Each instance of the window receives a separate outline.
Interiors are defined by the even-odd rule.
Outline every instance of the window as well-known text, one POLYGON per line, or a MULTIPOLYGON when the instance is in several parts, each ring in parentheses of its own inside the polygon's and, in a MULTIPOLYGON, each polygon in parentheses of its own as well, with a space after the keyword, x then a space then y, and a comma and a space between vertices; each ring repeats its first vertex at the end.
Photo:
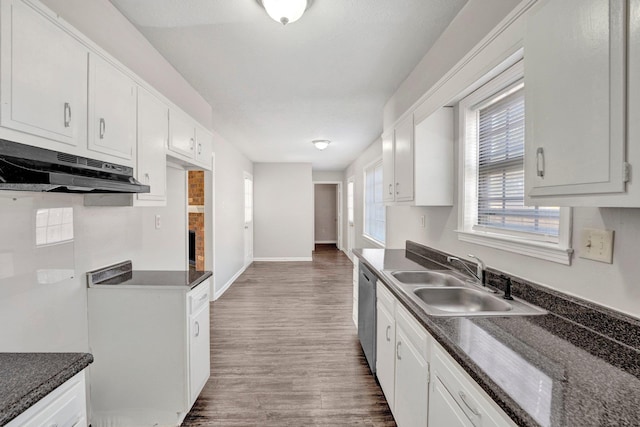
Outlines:
POLYGON ((364 227, 364 235, 378 243, 384 245, 385 239, 385 207, 383 200, 382 161, 380 160, 365 168, 365 180, 364 227))
POLYGON ((354 224, 354 183, 353 181, 349 181, 347 187, 347 197, 348 223, 351 226, 355 225, 354 224))
POLYGON ((553 207, 524 206, 525 92, 522 61, 471 94, 460 102, 462 170, 461 205, 459 227, 459 239, 568 264, 571 251, 568 247, 570 210, 553 207))

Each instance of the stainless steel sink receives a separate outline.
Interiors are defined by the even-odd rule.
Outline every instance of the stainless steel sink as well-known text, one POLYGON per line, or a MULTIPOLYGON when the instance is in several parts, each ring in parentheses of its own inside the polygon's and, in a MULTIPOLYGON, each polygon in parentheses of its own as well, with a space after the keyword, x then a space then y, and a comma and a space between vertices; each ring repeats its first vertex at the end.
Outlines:
POLYGON ((544 310, 519 299, 507 300, 502 298, 502 293, 491 293, 487 289, 474 284, 463 274, 449 270, 429 271, 384 271, 385 276, 395 283, 403 292, 429 315, 441 317, 468 316, 502 316, 543 315, 548 313, 544 310))
POLYGON ((399 282, 405 284, 431 286, 465 286, 464 281, 450 273, 446 273, 437 271, 394 271, 389 274, 399 282))
POLYGON ((425 288, 414 289, 413 294, 420 300, 434 309, 441 311, 454 313, 481 312, 506 312, 514 309, 507 301, 496 297, 486 292, 468 288, 425 288))

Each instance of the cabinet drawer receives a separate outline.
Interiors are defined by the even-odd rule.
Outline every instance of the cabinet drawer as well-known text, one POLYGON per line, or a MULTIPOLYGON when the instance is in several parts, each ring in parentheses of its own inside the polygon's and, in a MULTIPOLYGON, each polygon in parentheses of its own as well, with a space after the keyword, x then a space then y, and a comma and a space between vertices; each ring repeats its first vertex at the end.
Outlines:
POLYGON ((470 379, 465 378, 465 374, 454 360, 449 356, 438 346, 434 345, 432 350, 431 365, 433 384, 439 380, 459 406, 474 426, 493 426, 500 427, 515 426, 508 416, 501 411, 489 396, 485 396, 483 391, 470 379))
POLYGON ((382 284, 378 281, 376 290, 377 292, 377 299, 387 310, 387 311, 393 315, 395 312, 395 298, 387 288, 382 284))
POLYGON ((47 426, 70 427, 81 427, 87 425, 86 416, 86 406, 84 374, 80 373, 75 376, 59 387, 33 406, 28 410, 8 424, 7 427, 38 427, 47 426))
POLYGON ((189 314, 194 314, 198 312, 202 307, 209 304, 210 286, 210 281, 211 280, 207 279, 190 291, 188 299, 189 314))

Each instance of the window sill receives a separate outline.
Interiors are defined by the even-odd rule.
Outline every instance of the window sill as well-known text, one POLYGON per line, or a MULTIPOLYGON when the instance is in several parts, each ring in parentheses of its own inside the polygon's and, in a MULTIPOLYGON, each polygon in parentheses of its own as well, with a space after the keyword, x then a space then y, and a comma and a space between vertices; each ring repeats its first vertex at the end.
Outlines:
POLYGON ((370 243, 375 245, 380 248, 384 249, 385 247, 384 243, 381 242, 365 234, 361 235, 364 239, 370 243))
POLYGON ((457 230, 459 240, 467 242, 490 247, 518 254, 541 259, 565 265, 571 265, 571 257, 574 249, 569 248, 562 248, 556 245, 552 245, 543 243, 526 241, 514 238, 503 236, 486 234, 477 232, 472 232, 461 230, 457 230))

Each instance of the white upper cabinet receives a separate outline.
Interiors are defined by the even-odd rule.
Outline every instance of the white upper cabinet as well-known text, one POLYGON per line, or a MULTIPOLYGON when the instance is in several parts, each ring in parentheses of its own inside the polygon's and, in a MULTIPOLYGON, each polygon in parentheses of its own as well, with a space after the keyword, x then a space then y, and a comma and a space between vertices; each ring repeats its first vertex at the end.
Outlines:
POLYGON ((188 116, 178 111, 172 109, 170 112, 170 135, 168 149, 168 154, 173 157, 204 168, 208 170, 212 169, 213 138, 211 133, 188 116))
POLYGON ((392 130, 391 132, 382 136, 383 176, 383 201, 388 202, 393 202, 395 199, 395 183, 394 166, 395 150, 394 133, 392 130))
POLYGON ((412 114, 400 121, 393 130, 382 137, 383 153, 383 194, 385 202, 423 206, 453 206, 453 175, 454 171, 453 146, 453 108, 443 107, 418 121, 413 119, 419 114, 412 114))
POLYGON ((526 141, 525 156, 525 179, 527 202, 532 205, 578 206, 582 205, 603 206, 620 204, 610 196, 621 195, 626 191, 625 165, 626 63, 626 0, 547 0, 539 3, 528 15, 525 40, 526 141))
POLYGON ((170 110, 170 131, 169 150, 184 157, 191 159, 195 157, 195 126, 193 121, 187 116, 176 110, 170 110))
POLYGON ((91 54, 89 64, 89 96, 90 100, 89 111, 89 149, 95 151, 128 160, 132 160, 136 137, 136 85, 133 80, 96 54, 91 54))
POLYGON ((70 146, 85 146, 87 109, 87 49, 73 37, 55 24, 51 17, 25 3, 17 1, 2 1, 0 17, 1 33, 1 101, 0 122, 2 126, 35 135, 66 144, 66 148, 56 147, 76 153, 70 146))
POLYGON ((151 203, 155 205, 162 205, 166 200, 166 147, 168 139, 168 107, 147 91, 139 87, 138 92, 137 115, 137 177, 140 182, 150 186, 150 193, 137 194, 138 201, 157 201, 163 203, 151 203))
POLYGON ((395 130, 395 147, 394 164, 395 186, 395 201, 413 201, 414 193, 414 138, 413 115, 410 115, 398 124, 395 130))
POLYGON ((454 190, 454 171, 453 108, 444 106, 415 125, 415 140, 414 145, 415 167, 415 188, 414 205, 419 206, 452 206, 454 190))
POLYGON ((212 134, 202 126, 196 124, 195 151, 195 159, 198 164, 202 165, 208 169, 212 169, 213 138, 212 134))

